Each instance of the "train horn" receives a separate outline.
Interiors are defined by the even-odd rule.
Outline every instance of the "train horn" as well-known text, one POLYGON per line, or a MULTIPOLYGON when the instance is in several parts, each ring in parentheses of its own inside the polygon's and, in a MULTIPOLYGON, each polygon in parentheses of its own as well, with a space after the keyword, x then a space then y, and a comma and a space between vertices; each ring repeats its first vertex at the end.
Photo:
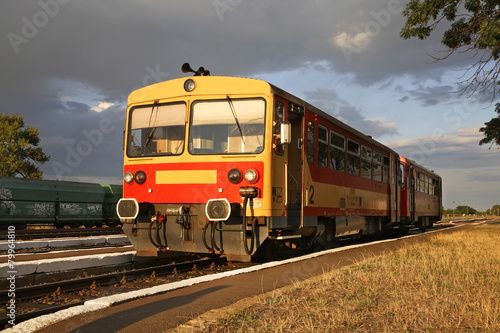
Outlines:
POLYGON ((195 73, 194 76, 209 76, 210 74, 210 72, 209 71, 204 69, 204 67, 200 67, 197 72, 193 69, 192 69, 189 63, 184 63, 181 68, 181 69, 183 73, 187 73, 190 72, 195 73))
POLYGON ((184 63, 181 68, 183 73, 186 73, 191 72, 196 73, 191 67, 189 63, 184 63))

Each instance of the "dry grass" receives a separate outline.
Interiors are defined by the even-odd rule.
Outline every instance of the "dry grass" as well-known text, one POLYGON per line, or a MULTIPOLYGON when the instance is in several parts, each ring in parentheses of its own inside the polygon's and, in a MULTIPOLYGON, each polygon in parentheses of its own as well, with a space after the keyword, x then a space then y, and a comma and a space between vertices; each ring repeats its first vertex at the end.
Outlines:
POLYGON ((288 291, 274 293, 271 297, 266 297, 243 311, 234 312, 203 329, 204 332, 500 332, 500 226, 483 226, 449 235, 438 235, 422 243, 409 246, 392 254, 368 259, 346 268, 332 271, 306 281, 297 283, 288 291))

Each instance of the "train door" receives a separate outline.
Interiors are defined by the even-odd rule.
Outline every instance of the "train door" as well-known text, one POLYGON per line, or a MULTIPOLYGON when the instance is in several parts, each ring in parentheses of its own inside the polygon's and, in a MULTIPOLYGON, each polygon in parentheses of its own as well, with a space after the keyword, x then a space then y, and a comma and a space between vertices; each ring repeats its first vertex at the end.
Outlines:
POLYGON ((285 152, 286 162, 286 185, 287 187, 286 200, 288 220, 288 224, 294 226, 300 226, 302 222, 303 210, 302 212, 303 175, 303 151, 302 147, 303 143, 303 128, 304 110, 302 107, 289 103, 287 116, 287 120, 291 125, 291 140, 290 144, 286 145, 285 152))
POLYGON ((398 183, 398 164, 399 159, 396 155, 390 154, 390 185, 389 183, 390 189, 390 208, 391 222, 393 223, 398 222, 398 218, 400 209, 399 204, 399 199, 400 193, 398 183))
POLYGON ((402 156, 399 164, 399 168, 400 176, 399 174, 400 188, 400 216, 406 220, 409 216, 409 196, 407 182, 408 178, 407 171, 407 166, 406 161, 402 156))
POLYGON ((413 167, 410 167, 409 170, 410 186, 409 190, 410 204, 410 221, 414 222, 415 220, 415 194, 416 182, 415 171, 413 167))

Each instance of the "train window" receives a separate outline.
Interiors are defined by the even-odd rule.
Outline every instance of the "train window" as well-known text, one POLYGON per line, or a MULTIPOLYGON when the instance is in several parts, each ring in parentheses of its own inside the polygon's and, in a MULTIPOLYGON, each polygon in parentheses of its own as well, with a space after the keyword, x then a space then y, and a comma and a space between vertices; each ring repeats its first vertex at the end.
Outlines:
POLYGON ((347 170, 349 174, 359 176, 360 174, 360 147, 359 143, 356 142, 349 139, 347 144, 348 148, 347 161, 347 170))
POLYGON ((130 157, 155 156, 162 155, 180 155, 184 150, 186 104, 182 103, 177 104, 151 105, 144 107, 138 107, 131 109, 130 118, 130 128, 127 141, 127 155, 130 157))
POLYGON ((373 152, 373 180, 381 182, 382 180, 382 163, 383 159, 382 154, 381 154, 377 152, 373 152))
POLYGON ((419 175, 419 190, 421 193, 425 193, 425 175, 423 173, 419 173, 420 177, 419 175))
MULTIPOLYGON (((284 120, 284 103, 280 101, 276 100, 275 102, 274 119, 274 128, 273 132, 275 136, 280 134, 280 126, 281 124, 284 120)), ((281 143, 277 138, 276 140, 276 145, 275 150, 276 154, 281 155, 285 154, 284 153, 283 145, 281 143)))
POLYGON ((432 195, 434 192, 434 187, 433 180, 430 176, 428 179, 429 181, 429 185, 428 194, 432 195))
POLYGON ((192 154, 226 154, 259 153, 263 151, 264 147, 265 111, 265 101, 262 99, 240 99, 232 100, 228 98, 224 100, 196 101, 192 104, 191 121, 191 127, 189 137, 189 152, 192 154))
POLYGON ((420 172, 417 172, 417 191, 420 192, 421 192, 421 176, 420 172))
POLYGON ((315 140, 315 126, 313 122, 308 122, 307 133, 307 161, 310 163, 314 163, 315 140))
POLYGON ((390 161, 389 157, 385 156, 383 158, 383 179, 384 183, 389 184, 390 182, 390 161))
POLYGON ((280 134, 280 125, 284 120, 284 103, 280 101, 276 100, 275 103, 274 122, 274 134, 280 134))
POLYGON ((318 166, 327 168, 328 166, 328 129, 322 125, 318 125, 318 166))
POLYGON ((435 180, 434 193, 434 195, 438 196, 440 191, 439 180, 435 180))
POLYGON ((361 153, 362 157, 361 166, 361 174, 363 178, 370 179, 372 178, 372 151, 371 149, 364 146, 362 146, 361 153))
POLYGON ((336 171, 345 172, 345 138, 341 135, 331 130, 330 135, 330 168, 336 171))

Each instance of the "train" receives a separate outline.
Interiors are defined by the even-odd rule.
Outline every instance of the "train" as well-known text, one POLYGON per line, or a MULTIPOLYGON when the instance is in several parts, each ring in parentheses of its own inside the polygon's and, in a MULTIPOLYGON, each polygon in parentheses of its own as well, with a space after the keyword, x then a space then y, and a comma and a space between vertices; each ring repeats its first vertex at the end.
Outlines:
POLYGON ((0 229, 6 229, 11 225, 18 229, 24 229, 29 225, 35 223, 49 224, 59 228, 67 226, 74 228, 82 226, 89 227, 95 226, 99 227, 103 225, 116 226, 121 223, 116 211, 117 204, 122 195, 122 185, 103 185, 92 183, 30 179, 11 177, 0 177, 0 229))
POLYGON ((194 76, 164 81, 133 91, 128 98, 125 132, 123 198, 118 202, 117 211, 124 231, 140 256, 156 256, 171 252, 225 255, 231 261, 251 261, 254 257, 269 256, 278 248, 303 249, 312 246, 328 247, 343 239, 355 237, 374 237, 388 233, 404 234, 411 228, 428 229, 441 218, 442 179, 437 173, 422 166, 301 99, 265 81, 251 78, 211 76, 202 68, 196 72, 186 63, 182 70, 195 72, 194 76))

